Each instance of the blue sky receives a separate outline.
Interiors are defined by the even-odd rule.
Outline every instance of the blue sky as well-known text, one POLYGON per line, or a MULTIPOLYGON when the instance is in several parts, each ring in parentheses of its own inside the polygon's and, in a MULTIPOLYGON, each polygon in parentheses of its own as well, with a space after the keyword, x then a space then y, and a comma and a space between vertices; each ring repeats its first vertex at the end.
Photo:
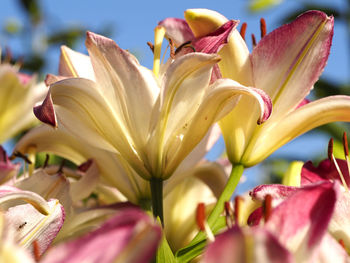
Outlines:
MULTIPOLYGON (((247 7, 248 0, 224 1, 217 0, 213 1, 204 0, 198 1, 144 1, 88 0, 60 0, 58 1, 40 1, 45 11, 46 20, 51 27, 65 28, 74 25, 82 25, 88 29, 93 31, 105 25, 112 25, 114 30, 112 37, 122 48, 129 49, 138 55, 142 64, 148 67, 152 66, 152 55, 145 42, 153 40, 153 29, 159 21, 167 17, 183 17, 184 10, 191 8, 207 8, 215 10, 232 19, 238 19, 249 24, 247 33, 255 33, 258 37, 259 33, 259 21, 260 17, 264 17, 267 21, 268 31, 270 31, 278 26, 282 18, 289 12, 297 9, 302 1, 296 1, 286 0, 279 6, 258 14, 252 14, 248 12, 247 7)), ((346 38, 346 28, 343 24, 336 22, 334 40, 332 49, 328 64, 325 70, 324 75, 335 81, 350 81, 349 75, 350 69, 349 62, 350 52, 347 44, 350 40, 346 38)), ((23 14, 17 5, 17 1, 11 0, 2 0, 2 7, 0 10, 0 25, 12 17, 19 17, 23 14)), ((316 2, 327 4, 341 8, 348 2, 344 0, 323 0, 316 2)), ((58 51, 49 53, 52 63, 47 71, 54 71, 57 69, 58 51)), ((14 51, 20 53, 25 48, 19 44, 15 43, 14 51)), ((78 49, 83 52, 86 49, 82 43, 78 49)), ((0 41, 6 43, 6 39, 0 39, 0 41)))

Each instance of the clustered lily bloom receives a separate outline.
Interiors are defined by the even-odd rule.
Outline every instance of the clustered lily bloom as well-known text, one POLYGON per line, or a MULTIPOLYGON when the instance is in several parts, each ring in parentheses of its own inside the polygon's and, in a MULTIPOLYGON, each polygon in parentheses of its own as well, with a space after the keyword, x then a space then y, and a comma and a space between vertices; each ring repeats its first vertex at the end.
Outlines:
MULTIPOLYGON (((46 97, 30 95, 23 103, 19 100, 12 103, 12 96, 1 96, 4 108, 0 110, 0 141, 5 141, 24 125, 27 115, 20 110, 33 105, 33 113, 43 124, 32 129, 19 139, 10 158, 0 146, 0 262, 128 262, 132 263, 155 262, 255 262, 350 262, 349 212, 350 163, 345 135, 344 142, 346 161, 334 158, 330 143, 329 158, 316 167, 309 163, 290 170, 286 182, 293 185, 259 185, 244 196, 236 196, 233 207, 229 201, 245 168, 257 164, 286 142, 317 126, 334 121, 350 121, 350 101, 348 96, 333 96, 310 103, 305 99, 326 65, 333 37, 333 18, 319 11, 308 11, 294 21, 267 34, 262 22, 262 38, 250 53, 242 35, 236 30, 239 20, 228 20, 213 10, 191 9, 185 12, 185 19, 165 18, 155 29, 154 44, 148 43, 154 55, 152 70, 143 67, 131 53, 121 48, 111 39, 88 31, 86 39, 87 55, 62 47, 58 75, 48 74, 44 83, 48 86, 46 97), (205 157, 220 136, 220 128, 225 141, 228 161, 209 162, 205 157), (52 153, 71 161, 69 169, 63 164, 50 164, 52 153), (161 62, 163 39, 168 39, 170 58, 161 62), (37 155, 47 153, 43 165, 37 155), (18 157, 23 158, 23 165, 12 160, 18 157), (233 165, 230 175, 224 164, 233 165)), ((17 67, 3 64, 0 68, 0 88, 4 89, 3 94, 27 95, 35 80, 18 73, 17 67)))
POLYGON ((161 28, 157 28, 156 32, 154 49, 155 55, 154 72, 142 67, 132 55, 115 44, 112 40, 90 32, 87 33, 86 45, 90 56, 75 61, 73 56, 67 61, 73 61, 69 68, 68 76, 74 76, 51 84, 49 93, 41 106, 36 107, 34 111, 37 117, 42 121, 55 127, 61 125, 72 134, 83 139, 86 143, 121 155, 139 175, 145 179, 158 178, 164 180, 170 177, 179 165, 207 133, 212 124, 229 112, 232 108, 232 98, 242 94, 252 96, 260 106, 260 114, 256 120, 264 121, 270 110, 268 100, 250 88, 244 87, 233 80, 221 79, 209 85, 212 68, 220 59, 216 54, 195 53, 187 54, 176 59, 172 59, 167 65, 159 69, 158 55, 160 47, 158 43, 162 41, 161 28), (82 76, 78 75, 80 70, 75 71, 74 65, 85 63, 84 68, 89 67, 82 76), (91 72, 88 78, 82 78, 87 72, 91 72))
MULTIPOLYGON (((333 96, 321 99, 307 104, 305 99, 322 72, 328 58, 332 41, 334 19, 318 11, 309 11, 299 16, 296 20, 273 31, 263 37, 250 54, 245 42, 237 30, 232 33, 227 45, 217 53, 222 57, 218 64, 222 77, 233 79, 241 84, 263 90, 270 96, 273 104, 273 110, 269 119, 263 125, 257 125, 256 120, 257 115, 255 102, 247 97, 242 98, 231 112, 219 122, 225 140, 228 157, 233 164, 242 164, 246 167, 252 166, 260 162, 281 146, 298 136, 316 127, 330 122, 350 120, 350 98, 346 96, 333 96)), ((228 21, 225 17, 214 11, 203 9, 190 9, 185 12, 186 21, 173 19, 161 22, 169 28, 169 36, 187 41, 200 37, 214 31, 228 21)))

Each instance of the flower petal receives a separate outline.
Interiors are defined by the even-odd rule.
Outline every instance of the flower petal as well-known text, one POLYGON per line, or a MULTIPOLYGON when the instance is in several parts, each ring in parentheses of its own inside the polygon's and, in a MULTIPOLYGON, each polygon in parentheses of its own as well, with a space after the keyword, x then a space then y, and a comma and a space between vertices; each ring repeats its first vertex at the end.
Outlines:
POLYGON ((62 226, 64 221, 65 215, 64 210, 62 206, 57 200, 52 199, 47 202, 49 209, 47 217, 40 213, 30 205, 20 205, 12 207, 7 211, 6 215, 6 219, 18 229, 17 234, 18 239, 23 247, 30 247, 35 240, 37 242, 39 255, 43 254, 49 246, 58 233, 62 226))
POLYGON ((131 138, 131 134, 108 101, 98 90, 96 83, 86 79, 73 78, 75 79, 66 79, 51 85, 51 93, 57 117, 66 130, 75 136, 95 147, 117 153, 119 152, 141 176, 148 177, 148 172, 145 168, 136 151, 132 147, 134 143, 131 138))
POLYGON ((209 245, 203 257, 203 263, 218 263, 241 262, 246 262, 248 258, 250 262, 257 262, 262 263, 266 262, 281 263, 287 262, 289 263, 294 262, 292 256, 288 250, 280 244, 276 237, 264 229, 260 228, 240 228, 236 226, 217 236, 215 241, 209 245))
POLYGON ((303 258, 312 257, 313 253, 326 233, 328 225, 331 219, 335 206, 339 191, 339 185, 327 182, 312 185, 298 189, 283 202, 271 211, 272 212, 265 226, 268 229, 279 238, 280 242, 286 246, 290 251, 294 252, 298 262, 303 258))
POLYGON ((34 107, 33 110, 35 116, 42 122, 52 126, 55 128, 57 128, 57 122, 56 115, 54 109, 52 100, 51 93, 49 92, 46 97, 42 104, 34 107))
POLYGON ((15 146, 14 152, 18 151, 24 154, 27 153, 29 147, 35 146, 37 152, 48 152, 56 154, 73 162, 78 165, 90 158, 93 158, 97 165, 101 176, 105 182, 116 188, 132 202, 137 203, 140 198, 146 198, 148 191, 147 182, 138 176, 125 162, 114 153, 93 147, 83 141, 78 140, 66 132, 59 128, 54 130, 47 126, 42 125, 28 132, 15 146))
POLYGON ((96 34, 87 32, 86 46, 89 52, 98 85, 104 97, 113 105, 115 112, 121 121, 123 121, 135 143, 134 147, 138 148, 144 146, 147 138, 152 110, 159 93, 159 88, 156 79, 151 71, 139 65, 138 61, 128 52, 122 49, 112 40, 96 34))
MULTIPOLYGON (((222 79, 216 81, 210 89, 203 100, 201 105, 192 119, 188 126, 179 127, 177 133, 177 137, 181 142, 180 148, 175 152, 173 152, 175 148, 172 148, 173 145, 169 145, 167 150, 168 170, 167 174, 182 161, 183 157, 187 155, 204 136, 212 124, 230 112, 235 105, 236 100, 238 95, 247 95, 252 97, 258 101, 260 108, 260 120, 265 116, 270 114, 271 110, 269 101, 265 101, 263 97, 253 89, 249 87, 245 87, 234 81, 229 79, 222 79)), ((174 140, 173 143, 178 143, 179 142, 174 140)))
POLYGON ((282 118, 285 114, 294 109, 302 102, 320 76, 326 64, 330 50, 333 33, 333 17, 328 17, 325 13, 318 11, 310 11, 301 15, 291 23, 278 28, 264 37, 253 50, 251 58, 252 62, 255 87, 264 90, 272 99, 274 106, 274 114, 276 119, 282 118))
POLYGON ((270 155, 273 152, 294 138, 316 127, 329 123, 337 121, 350 121, 350 97, 346 96, 330 96, 307 104, 295 110, 277 122, 272 121, 273 116, 262 126, 252 139, 242 159, 242 163, 249 167, 260 162, 270 155))
POLYGON ((107 221, 102 227, 95 231, 78 239, 65 243, 50 250, 43 259, 43 263, 54 262, 63 262, 68 263, 88 261, 93 262, 116 262, 135 263, 148 262, 153 258, 161 238, 161 232, 160 227, 153 222, 151 218, 138 209, 130 209, 119 213, 114 217, 107 221))
POLYGON ((185 20, 177 18, 167 18, 157 23, 161 26, 165 28, 166 32, 166 38, 171 39, 176 47, 177 47, 186 42, 191 41, 195 38, 190 28, 185 20))
POLYGON ((69 77, 80 77, 95 80, 94 74, 94 70, 93 70, 90 58, 86 55, 75 51, 66 46, 61 46, 61 53, 59 65, 59 75, 69 77))
MULTIPOLYGON (((233 30, 227 45, 222 48, 219 52, 219 54, 222 59, 218 64, 222 75, 225 78, 230 78, 244 85, 253 86, 252 71, 248 48, 237 30, 233 30)), ((216 30, 229 20, 224 16, 214 11, 206 9, 190 9, 185 11, 185 18, 196 37, 204 36, 216 30)))

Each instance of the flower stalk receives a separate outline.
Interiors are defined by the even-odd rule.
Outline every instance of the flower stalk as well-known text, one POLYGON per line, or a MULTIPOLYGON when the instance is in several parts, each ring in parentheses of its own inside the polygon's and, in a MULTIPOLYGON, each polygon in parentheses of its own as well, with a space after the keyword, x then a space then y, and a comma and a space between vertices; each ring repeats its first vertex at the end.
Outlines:
POLYGON ((164 227, 163 205, 163 179, 159 178, 152 177, 149 182, 150 182, 151 192, 152 204, 152 208, 153 214, 155 218, 159 218, 162 225, 164 227))

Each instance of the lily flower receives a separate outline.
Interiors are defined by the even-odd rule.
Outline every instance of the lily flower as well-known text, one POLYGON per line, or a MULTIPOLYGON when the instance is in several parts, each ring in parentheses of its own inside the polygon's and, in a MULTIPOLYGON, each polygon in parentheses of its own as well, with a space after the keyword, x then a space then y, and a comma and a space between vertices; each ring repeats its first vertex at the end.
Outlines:
MULTIPOLYGON (((263 37, 250 54, 245 42, 236 29, 232 33, 227 44, 218 53, 222 59, 218 64, 223 78, 230 78, 246 86, 250 86, 264 91, 271 97, 273 105, 273 111, 269 119, 261 125, 256 124, 257 109, 256 102, 247 97, 242 98, 232 112, 225 116, 219 123, 222 129, 229 159, 234 164, 242 164, 246 167, 252 166, 262 161, 277 149, 296 137, 318 126, 335 121, 350 121, 350 96, 332 96, 305 104, 304 98, 308 95, 314 84, 318 79, 326 64, 330 50, 332 40, 334 19, 319 11, 310 11, 301 15, 291 23, 280 27, 263 37)), ((214 11, 203 9, 190 9, 185 12, 185 18, 194 36, 198 38, 216 30, 228 21, 225 17, 214 11)), ((179 31, 183 30, 184 26, 180 25, 179 31)), ((172 25, 174 32, 177 25, 172 25)))
MULTIPOLYGON (((153 72, 141 66, 135 57, 115 44, 112 40, 88 31, 86 43, 90 58, 80 59, 69 65, 74 78, 67 78, 52 84, 49 92, 42 105, 34 109, 36 116, 42 121, 55 127, 61 126, 76 137, 93 146, 121 155, 132 168, 142 177, 147 180, 154 178, 164 180, 170 177, 185 158, 204 137, 214 122, 221 118, 232 109, 234 99, 243 94, 254 97, 260 106, 261 112, 257 118, 262 120, 269 114, 270 108, 266 106, 266 98, 262 98, 258 93, 231 80, 221 79, 209 85, 213 65, 220 60, 216 54, 192 53, 171 60, 166 68, 160 68, 160 50, 165 30, 158 26, 156 30, 154 52, 155 56, 153 72), (92 66, 84 66, 94 71, 88 78, 81 78, 72 66, 90 60, 92 66)), ((75 60, 73 56, 68 60, 75 60)))
POLYGON ((16 135, 20 132, 31 127, 36 121, 31 109, 36 103, 42 101, 47 91, 44 83, 36 84, 36 78, 19 72, 19 67, 16 65, 11 65, 3 62, 0 66, 0 88, 1 92, 0 103, 0 143, 4 142, 16 135))
POLYGON ((98 229, 86 235, 76 239, 51 248, 41 262, 48 263, 55 263, 102 262, 121 262, 132 263, 151 262, 155 254, 161 239, 161 230, 159 225, 150 217, 139 209, 134 208, 125 210, 118 213, 107 221, 98 229))

